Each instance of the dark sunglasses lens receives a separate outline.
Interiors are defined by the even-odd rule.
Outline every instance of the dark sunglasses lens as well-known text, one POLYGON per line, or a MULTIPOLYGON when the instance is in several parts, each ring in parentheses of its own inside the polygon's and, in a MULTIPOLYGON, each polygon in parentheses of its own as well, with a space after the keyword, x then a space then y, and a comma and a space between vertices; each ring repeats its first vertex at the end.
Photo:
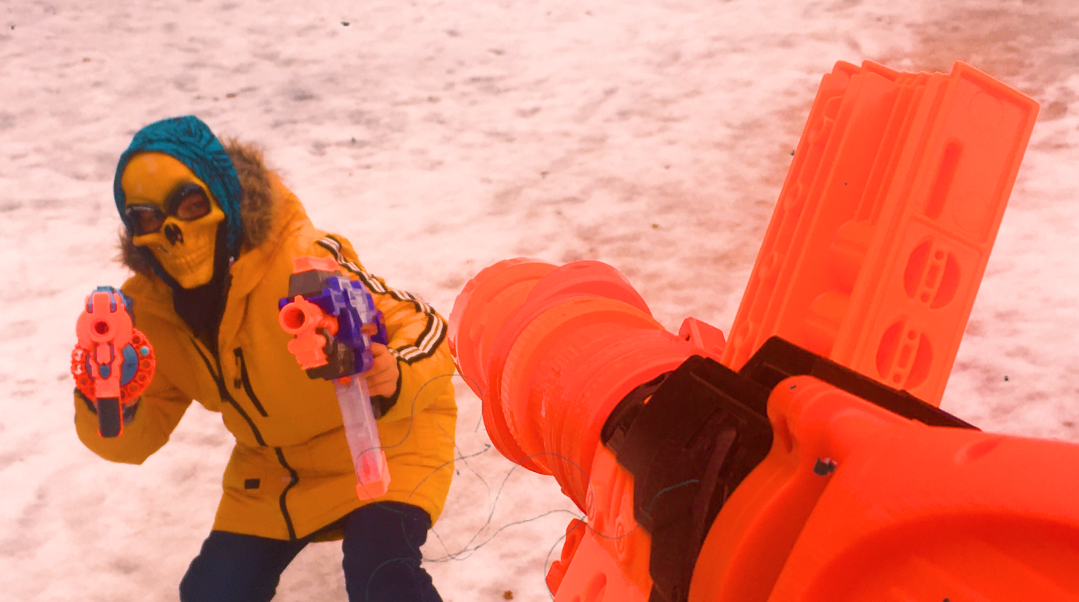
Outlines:
POLYGON ((194 220, 205 216, 211 212, 211 204, 209 200, 201 189, 196 189, 187 192, 180 200, 176 207, 176 217, 185 220, 194 220))
POLYGON ((125 209, 126 214, 135 234, 140 235, 147 234, 156 231, 161 228, 165 220, 165 213, 158 208, 150 206, 130 206, 125 209))

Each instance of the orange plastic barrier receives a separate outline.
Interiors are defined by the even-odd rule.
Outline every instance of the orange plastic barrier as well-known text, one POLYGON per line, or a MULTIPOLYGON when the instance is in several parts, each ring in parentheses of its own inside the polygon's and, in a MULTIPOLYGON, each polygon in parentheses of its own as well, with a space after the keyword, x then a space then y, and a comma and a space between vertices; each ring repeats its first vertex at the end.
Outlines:
POLYGON ((1038 103, 970 66, 957 61, 951 74, 899 73, 869 61, 858 67, 841 62, 823 79, 734 322, 723 362, 736 370, 770 336, 777 335, 896 388, 906 389, 923 400, 939 405, 1008 198, 1038 111, 1038 103))

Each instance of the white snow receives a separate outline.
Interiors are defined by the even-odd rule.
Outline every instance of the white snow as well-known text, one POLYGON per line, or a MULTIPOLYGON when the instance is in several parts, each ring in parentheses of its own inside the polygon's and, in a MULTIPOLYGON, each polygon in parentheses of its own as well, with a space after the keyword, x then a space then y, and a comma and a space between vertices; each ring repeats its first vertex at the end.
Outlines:
MULTIPOLYGON (((599 259, 621 269, 671 330, 688 314, 728 330, 820 78, 837 61, 876 60, 897 69, 946 71, 960 58, 1036 98, 1042 108, 941 407, 988 430, 1079 442, 1079 202, 1079 5, 1069 0, 908 0, 729 0, 570 0, 463 2, 370 0, 366 2, 9 0, 0 5, 0 253, 4 261, 0 355, 0 601, 168 601, 210 527, 232 438, 216 416, 193 405, 168 445, 141 466, 112 465, 83 448, 73 432, 69 361, 78 307, 95 285, 122 283, 126 271, 113 261, 118 223, 110 188, 116 160, 137 129, 159 118, 195 112, 219 134, 261 143, 318 224, 351 238, 368 269, 425 298, 446 316, 467 278, 499 259, 526 255, 560 263, 581 258, 599 259)), ((516 468, 490 448, 475 398, 458 378, 460 468, 443 515, 422 551, 445 601, 548 600, 544 576, 575 509, 552 480, 516 468)), ((321 543, 305 550, 284 574, 277 601, 345 600, 338 545, 321 543)))

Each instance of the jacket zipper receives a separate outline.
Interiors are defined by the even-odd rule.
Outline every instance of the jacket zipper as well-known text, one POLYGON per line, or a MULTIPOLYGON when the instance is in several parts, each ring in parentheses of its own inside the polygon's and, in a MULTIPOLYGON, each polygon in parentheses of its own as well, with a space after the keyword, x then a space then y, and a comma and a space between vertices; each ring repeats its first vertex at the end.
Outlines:
POLYGON ((192 336, 191 340, 196 350, 204 362, 211 376, 219 390, 219 395, 223 401, 231 405, 247 423, 251 429, 258 444, 264 447, 268 447, 257 427, 249 415, 231 395, 228 390, 223 381, 223 371, 221 365, 219 356, 215 356, 217 367, 217 372, 215 372, 209 359, 200 347, 199 343, 192 336))
MULTIPOLYGON (((254 422, 244 409, 230 394, 224 380, 224 373, 220 356, 220 349, 216 347, 212 353, 217 367, 215 372, 207 356, 202 350, 199 343, 194 336, 190 336, 192 343, 205 364, 207 369, 218 388, 220 397, 222 401, 230 404, 250 427, 258 444, 264 447, 269 447, 266 443, 254 422)), ((296 534, 286 502, 286 496, 290 489, 298 483, 299 478, 298 474, 286 461, 281 447, 273 447, 279 463, 290 475, 289 483, 283 490, 279 497, 279 505, 290 540, 296 540, 296 534)), ((258 411, 265 417, 266 413, 255 397, 242 362, 242 352, 237 348, 236 352, 241 364, 241 374, 242 384, 247 385, 250 398, 258 411)), ((222 292, 223 298, 222 313, 227 303, 228 292, 231 286, 231 275, 227 275, 225 281, 222 292)), ((213 332, 217 333, 220 326, 220 320, 217 327, 213 332)), ((230 260, 227 270, 233 264, 230 260)))
POLYGON ((290 540, 296 540, 296 533, 287 506, 286 497, 290 489, 298 483, 299 479, 298 473, 288 464, 284 456, 282 448, 276 446, 274 449, 279 462, 288 472, 290 476, 289 482, 283 490, 279 497, 279 506, 283 516, 289 536, 290 540))
MULTIPOLYGON (((218 372, 214 371, 211 363, 200 347, 199 343, 192 336, 191 340, 196 350, 204 362, 211 376, 218 388, 221 399, 232 406, 249 425, 259 445, 269 448, 252 419, 229 393, 223 378, 223 371, 219 356, 215 355, 218 372)), ((287 463, 281 447, 273 447, 279 463, 290 475, 289 483, 282 491, 279 497, 279 506, 290 540, 296 540, 296 532, 288 510, 286 497, 290 489, 298 483, 299 479, 298 473, 287 463)), ((265 417, 266 414, 251 392, 252 401, 265 417)), ((242 352, 237 348, 237 357, 242 359, 242 352)), ((241 378, 246 380, 246 370, 241 372, 241 378)))
POLYGON ((243 388, 245 392, 259 413, 264 417, 269 417, 267 413, 255 394, 251 383, 243 356, 242 348, 238 347, 234 349, 234 355, 237 367, 239 371, 240 377, 234 379, 234 388, 243 388))

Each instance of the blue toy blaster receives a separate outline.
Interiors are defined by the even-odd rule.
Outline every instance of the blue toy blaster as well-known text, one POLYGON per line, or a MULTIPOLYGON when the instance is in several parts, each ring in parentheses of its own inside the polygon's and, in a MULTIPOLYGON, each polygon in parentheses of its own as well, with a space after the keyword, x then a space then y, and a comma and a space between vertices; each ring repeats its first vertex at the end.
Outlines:
POLYGON ((381 448, 369 392, 363 374, 373 366, 372 342, 387 344, 388 339, 380 311, 376 309, 370 292, 359 282, 339 275, 336 262, 329 258, 299 257, 294 260, 294 273, 290 276, 288 297, 279 300, 279 322, 283 329, 296 337, 287 346, 309 377, 331 381, 334 385, 357 478, 357 494, 362 500, 381 496, 387 490, 390 479, 385 454, 381 448))

